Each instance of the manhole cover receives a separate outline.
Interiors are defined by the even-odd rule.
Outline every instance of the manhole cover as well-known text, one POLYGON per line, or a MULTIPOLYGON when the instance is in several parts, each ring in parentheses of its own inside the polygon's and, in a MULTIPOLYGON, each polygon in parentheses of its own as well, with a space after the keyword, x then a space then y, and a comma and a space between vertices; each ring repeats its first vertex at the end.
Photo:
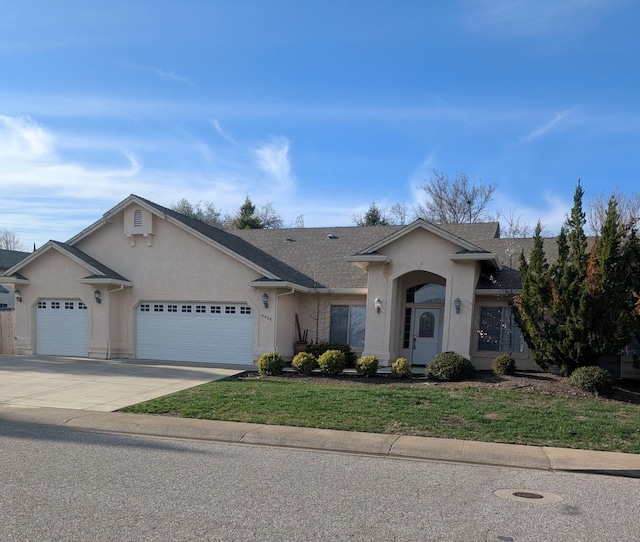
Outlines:
POLYGON ((545 497, 544 496, 538 493, 525 492, 521 491, 517 491, 513 493, 513 496, 522 498, 531 499, 542 499, 545 497))
POLYGON ((524 489, 501 489, 494 491, 494 495, 501 498, 518 502, 525 502, 539 504, 555 504, 561 502, 562 498, 554 494, 536 491, 532 491, 524 489))

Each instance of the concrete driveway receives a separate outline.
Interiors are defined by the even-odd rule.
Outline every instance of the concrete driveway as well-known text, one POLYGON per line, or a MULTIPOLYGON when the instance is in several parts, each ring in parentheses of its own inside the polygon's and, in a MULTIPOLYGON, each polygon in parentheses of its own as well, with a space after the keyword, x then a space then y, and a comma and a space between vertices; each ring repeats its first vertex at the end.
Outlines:
POLYGON ((232 376, 254 368, 250 366, 237 367, 201 364, 131 360, 99 360, 50 356, 0 356, 0 406, 49 407, 101 411, 113 411, 117 409, 198 385, 232 376))

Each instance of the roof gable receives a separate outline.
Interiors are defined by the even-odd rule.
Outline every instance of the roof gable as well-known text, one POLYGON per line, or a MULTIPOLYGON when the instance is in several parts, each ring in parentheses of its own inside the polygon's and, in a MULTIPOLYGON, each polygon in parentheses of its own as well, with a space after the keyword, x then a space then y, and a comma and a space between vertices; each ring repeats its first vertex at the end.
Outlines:
POLYGON ((13 276, 25 278, 18 272, 23 268, 43 255, 52 250, 56 251, 68 257, 86 269, 91 274, 84 279, 106 279, 122 283, 131 283, 126 278, 95 259, 91 257, 77 248, 57 241, 49 241, 35 252, 30 254, 11 268, 6 271, 2 276, 13 276))

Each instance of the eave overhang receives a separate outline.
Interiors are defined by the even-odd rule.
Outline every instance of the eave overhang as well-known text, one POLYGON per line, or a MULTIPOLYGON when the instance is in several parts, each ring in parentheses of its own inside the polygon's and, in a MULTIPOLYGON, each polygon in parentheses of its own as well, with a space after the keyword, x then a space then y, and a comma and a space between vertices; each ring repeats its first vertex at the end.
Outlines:
POLYGON ((305 294, 329 294, 352 295, 367 295, 367 288, 338 288, 324 287, 312 288, 303 286, 286 281, 268 280, 255 280, 248 283, 249 286, 262 289, 286 289, 305 294))
POLYGON ((449 258, 451 261, 458 262, 470 261, 479 262, 488 262, 497 270, 501 270, 501 265, 498 258, 497 254, 493 253, 485 252, 461 252, 457 253, 449 254, 449 258))
POLYGON ((133 283, 127 280, 123 280, 105 276, 92 276, 90 277, 86 277, 78 280, 79 283, 84 284, 95 286, 106 285, 120 286, 122 287, 131 288, 135 285, 133 283))
POLYGON ((16 274, 9 276, 0 276, 0 284, 5 284, 14 286, 15 285, 26 285, 30 284, 30 280, 18 274, 16 274))

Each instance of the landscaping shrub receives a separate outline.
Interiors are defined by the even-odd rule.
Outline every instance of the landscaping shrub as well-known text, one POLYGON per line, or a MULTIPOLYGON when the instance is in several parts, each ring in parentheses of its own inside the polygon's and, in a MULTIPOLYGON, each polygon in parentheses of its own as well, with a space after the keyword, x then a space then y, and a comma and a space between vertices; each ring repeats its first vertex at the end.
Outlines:
POLYGON ((328 350, 318 357, 318 364, 322 372, 329 375, 338 375, 345 369, 345 356, 343 352, 339 350, 328 350))
POLYGON ((337 343, 330 343, 326 341, 319 341, 315 343, 311 342, 306 348, 305 351, 314 355, 318 359, 324 353, 329 350, 339 350, 344 354, 345 358, 346 367, 354 367, 357 359, 357 355, 352 350, 350 346, 337 343))
POLYGON ((412 376, 411 366, 407 359, 400 357, 395 360, 392 365, 392 373, 395 377, 404 378, 412 376))
POLYGON ((359 375, 364 376, 373 376, 377 373, 379 361, 376 356, 363 356, 356 361, 356 371, 359 375))
POLYGON ((516 363, 510 354, 503 354, 498 356, 493 360, 492 365, 493 372, 497 375, 515 375, 516 369, 516 363))
POLYGON ((318 368, 318 363, 316 358, 311 354, 307 352, 300 352, 294 356, 292 360, 292 366, 297 373, 305 375, 311 374, 314 369, 318 368))
POLYGON ((583 390, 600 394, 605 395, 611 392, 613 387, 613 377, 607 370, 597 366, 584 366, 574 370, 569 379, 571 384, 583 390))
POLYGON ((443 352, 435 356, 425 369, 425 376, 430 379, 449 382, 454 381, 458 381, 475 378, 475 368, 471 362, 458 353, 452 352, 443 352))
POLYGON ((265 376, 270 376, 279 375, 282 371, 285 365, 285 359, 279 352, 270 352, 262 355, 257 361, 258 371, 259 374, 265 376))

